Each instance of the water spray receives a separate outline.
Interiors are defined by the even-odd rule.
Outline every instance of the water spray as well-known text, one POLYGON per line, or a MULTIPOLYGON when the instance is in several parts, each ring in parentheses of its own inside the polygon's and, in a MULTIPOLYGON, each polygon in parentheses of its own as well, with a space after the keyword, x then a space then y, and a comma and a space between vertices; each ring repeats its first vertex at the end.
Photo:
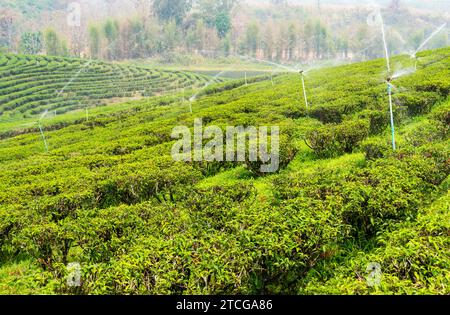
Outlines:
POLYGON ((39 127, 41 135, 45 148, 46 152, 50 151, 48 149, 48 147, 45 135, 43 131, 43 129, 41 123, 42 122, 37 123, 39 124, 39 127))
POLYGON ((386 38, 384 22, 384 21, 380 11, 379 14, 379 16, 381 27, 382 36, 383 40, 385 53, 387 65, 388 75, 391 71, 390 62, 389 52, 386 38))
POLYGON ((201 92, 212 84, 217 79, 228 71, 231 67, 232 66, 228 67, 224 70, 215 75, 215 76, 204 85, 204 87, 199 90, 199 91, 189 98, 190 113, 192 114, 193 112, 192 106, 192 102, 196 100, 200 93, 201 92))
POLYGON ((447 25, 447 23, 445 23, 439 27, 423 42, 416 50, 413 54, 414 56, 427 45, 429 41, 442 31, 447 25))
POLYGON ((304 78, 304 74, 305 74, 304 70, 300 70, 299 72, 301 77, 303 92, 306 108, 309 108, 308 100, 306 91, 306 87, 304 78))
POLYGON ((427 38, 425 40, 414 52, 410 54, 411 59, 414 59, 415 63, 414 67, 417 70, 418 59, 417 54, 419 52, 428 44, 428 42, 441 32, 447 25, 447 23, 445 23, 439 27, 427 38))
POLYGON ((367 22, 369 26, 380 26, 386 60, 387 72, 387 79, 386 79, 388 95, 389 99, 390 119, 392 138, 392 146, 394 151, 396 150, 395 129, 394 113, 393 108, 392 92, 393 86, 391 82, 393 78, 391 74, 391 69, 389 51, 387 43, 384 22, 382 15, 379 9, 377 9, 368 16, 367 22))
POLYGON ((392 78, 390 77, 388 77, 386 81, 387 82, 388 90, 389 101, 390 115, 391 130, 392 136, 392 145, 394 152, 396 149, 395 130, 394 114, 393 109, 392 91, 393 87, 392 82, 391 84, 392 78))
POLYGON ((46 110, 40 117, 40 118, 37 122, 40 132, 43 142, 46 152, 48 152, 49 151, 48 146, 44 132, 42 126, 42 121, 45 117, 47 115, 48 111, 46 110))

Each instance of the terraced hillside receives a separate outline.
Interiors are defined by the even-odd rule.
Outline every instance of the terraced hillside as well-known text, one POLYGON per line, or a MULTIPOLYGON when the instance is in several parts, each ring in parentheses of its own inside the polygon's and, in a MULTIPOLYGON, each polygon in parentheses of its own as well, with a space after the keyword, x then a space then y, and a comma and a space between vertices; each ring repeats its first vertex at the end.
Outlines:
POLYGON ((299 74, 280 76, 274 79, 245 85, 227 83, 211 86, 193 105, 193 114, 179 95, 163 96, 122 104, 119 111, 99 112, 88 120, 77 120, 44 130, 49 150, 45 151, 41 135, 36 131, 0 140, 0 293, 149 294, 253 294, 276 293, 301 294, 449 294, 450 242, 449 194, 450 154, 450 48, 420 53, 417 71, 404 71, 415 65, 408 57, 395 57, 392 61, 397 74, 393 82, 398 150, 392 151, 389 124, 389 112, 384 59, 311 72, 305 79, 311 108, 305 108, 299 74), (203 118, 204 125, 231 126, 281 126, 281 172, 261 177, 253 163, 176 162, 171 158, 172 128, 179 125, 192 127, 196 118, 203 118), (81 287, 68 287, 66 264, 80 262, 82 273, 81 287), (370 286, 366 280, 371 263, 379 263, 382 276, 380 284, 370 286))
POLYGON ((28 56, 0 54, 0 122, 14 121, 39 115, 46 111, 58 115, 78 109, 112 102, 116 98, 137 99, 157 95, 169 94, 182 89, 193 89, 204 86, 211 78, 197 74, 175 71, 164 71, 110 64, 106 62, 44 56, 28 56))

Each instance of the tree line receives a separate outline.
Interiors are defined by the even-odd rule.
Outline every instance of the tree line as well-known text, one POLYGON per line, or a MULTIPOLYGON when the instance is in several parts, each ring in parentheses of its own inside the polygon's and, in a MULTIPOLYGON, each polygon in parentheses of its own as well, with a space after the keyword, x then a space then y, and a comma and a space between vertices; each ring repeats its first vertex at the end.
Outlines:
MULTIPOLYGON (((371 58, 383 55, 378 46, 371 47, 369 41, 374 32, 368 28, 365 22, 367 11, 355 10, 342 16, 346 12, 334 12, 330 9, 318 8, 312 11, 302 6, 289 6, 286 1, 273 0, 271 6, 249 9, 241 0, 133 0, 137 15, 119 18, 111 17, 102 21, 91 21, 68 30, 62 29, 57 32, 53 27, 40 31, 25 31, 18 34, 14 29, 12 13, 0 15, 0 45, 27 54, 67 55, 111 60, 163 57, 167 61, 172 61, 181 55, 199 54, 210 57, 226 56, 239 54, 272 60, 288 61, 339 58, 371 58)), ((393 50, 401 50, 401 40, 396 40, 394 33, 390 44, 393 50)), ((411 32, 414 42, 421 42, 425 32, 419 33, 411 32)), ((449 39, 441 39, 444 44, 449 39)))

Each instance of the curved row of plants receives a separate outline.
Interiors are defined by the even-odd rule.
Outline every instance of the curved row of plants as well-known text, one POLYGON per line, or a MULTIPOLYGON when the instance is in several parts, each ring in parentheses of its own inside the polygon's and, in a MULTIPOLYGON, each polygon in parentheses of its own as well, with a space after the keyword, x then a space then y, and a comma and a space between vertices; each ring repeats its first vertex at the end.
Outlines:
MULTIPOLYGON (((27 277, 30 286, 56 293, 115 294, 359 293, 364 294, 377 290, 388 293, 422 292, 448 294, 449 242, 448 212, 442 211, 448 203, 449 147, 449 55, 446 49, 422 54, 418 72, 398 80, 395 96, 399 151, 390 150, 388 106, 385 83, 378 76, 384 67, 383 60, 317 71, 306 78, 311 105, 309 111, 303 104, 298 76, 283 76, 247 85, 216 86, 193 103, 194 116, 182 100, 156 99, 145 100, 121 112, 97 117, 46 131, 49 152, 45 153, 39 132, 26 134, 0 141, 0 260, 5 263, 25 259, 40 271, 27 277), (170 156, 172 127, 182 125, 193 127, 194 117, 202 117, 205 125, 230 126, 281 126, 281 168, 279 173, 263 177, 252 163, 188 163, 174 162, 170 156), (373 261, 381 263, 386 279, 380 289, 369 289, 363 280, 366 264, 373 261), (82 265, 82 287, 67 288, 65 266, 71 261, 82 265), (231 173, 241 174, 233 182, 221 181, 204 188, 201 183, 231 173), (423 248, 422 256, 414 253, 423 248)), ((401 57, 393 60, 408 63, 401 57)))
POLYGON ((12 116, 31 116, 39 114, 48 109, 66 111, 74 107, 74 98, 82 104, 78 108, 87 106, 98 100, 139 96, 152 96, 158 94, 168 94, 183 88, 192 88, 201 87, 211 80, 205 76, 176 71, 163 71, 152 69, 114 65, 98 61, 90 61, 57 57, 37 56, 3 55, 0 58, 0 114, 12 116))

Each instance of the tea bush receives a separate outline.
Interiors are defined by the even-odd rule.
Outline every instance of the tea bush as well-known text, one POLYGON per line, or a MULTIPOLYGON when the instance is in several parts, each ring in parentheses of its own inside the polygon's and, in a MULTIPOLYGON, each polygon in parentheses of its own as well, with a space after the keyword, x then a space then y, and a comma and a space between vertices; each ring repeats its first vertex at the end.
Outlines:
MULTIPOLYGON (((37 56, 33 57, 0 55, 0 112, 0 200, 0 271, 8 274, 0 288, 0 293, 7 287, 16 292, 75 294, 376 294, 448 294, 448 193, 450 172, 448 126, 449 103, 447 90, 450 59, 448 49, 421 53, 417 72, 395 80, 396 89, 393 95, 398 148, 394 153, 390 144, 389 111, 385 82, 375 74, 384 72, 384 59, 312 71, 306 78, 310 107, 308 111, 299 90, 299 75, 280 75, 273 82, 259 78, 244 87, 241 80, 212 86, 191 103, 193 114, 181 94, 161 96, 163 89, 174 91, 195 82, 202 87, 208 78, 180 72, 167 72, 95 62, 57 99, 53 93, 83 65, 83 60, 37 56), (176 126, 192 127, 196 117, 203 118, 204 126, 280 126, 280 172, 260 174, 261 162, 173 162, 171 131, 176 126), (17 122, 11 114, 14 109, 33 120, 34 114, 57 109, 57 117, 43 119, 43 126, 49 150, 46 152, 37 124, 16 129, 17 122), (365 280, 367 264, 379 262, 384 273, 380 287, 370 288, 365 280), (67 287, 67 263, 78 262, 82 269, 81 288, 67 287), (103 104, 102 98, 126 95, 139 98, 133 92, 156 96, 125 103, 103 104), (62 113, 76 109, 90 95, 98 106, 85 117, 85 111, 62 113)), ((409 57, 397 56, 392 61, 409 66, 409 57)))
POLYGON ((317 130, 313 130, 307 133, 306 138, 306 142, 309 147, 313 149, 317 156, 322 158, 333 157, 346 153, 351 153, 369 134, 369 127, 366 121, 362 120, 358 120, 354 121, 347 121, 339 125, 326 125, 317 130))

